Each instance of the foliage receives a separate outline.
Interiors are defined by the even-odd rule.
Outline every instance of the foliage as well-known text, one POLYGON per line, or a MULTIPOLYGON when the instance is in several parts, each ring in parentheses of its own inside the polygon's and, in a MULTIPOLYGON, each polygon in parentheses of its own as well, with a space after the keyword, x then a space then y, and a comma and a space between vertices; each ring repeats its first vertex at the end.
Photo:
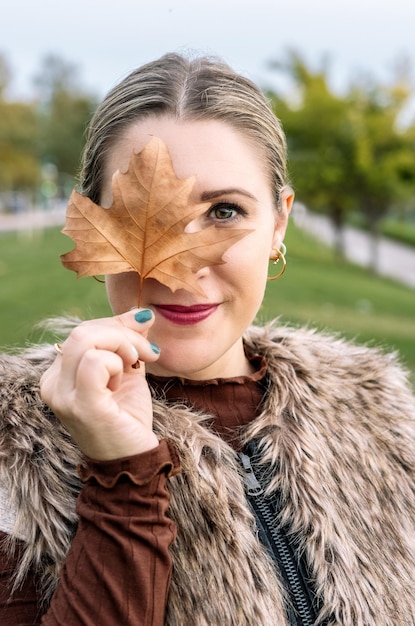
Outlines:
POLYGON ((48 55, 43 61, 41 70, 35 81, 38 89, 38 115, 41 137, 39 156, 42 163, 54 163, 60 175, 75 176, 77 169, 80 155, 84 142, 84 135, 87 123, 96 104, 96 100, 80 86, 78 78, 78 70, 75 66, 54 55, 48 55))
POLYGON ((393 85, 363 85, 354 87, 352 94, 353 107, 350 113, 357 131, 356 138, 354 185, 360 208, 369 229, 376 231, 382 218, 392 209, 403 205, 415 195, 415 123, 407 128, 402 128, 399 123, 402 112, 407 103, 411 93, 407 80, 398 77, 393 85))
POLYGON ((10 82, 11 72, 10 68, 8 64, 7 60, 4 55, 0 54, 0 97, 3 97, 4 93, 6 90, 10 82))
POLYGON ((390 211, 400 211, 411 203, 415 195, 415 123, 402 125, 402 116, 412 94, 409 69, 401 66, 390 84, 380 84, 368 79, 355 81, 344 95, 335 94, 329 85, 329 73, 326 65, 316 71, 309 68, 300 54, 290 51, 285 62, 272 64, 275 69, 289 74, 294 87, 294 97, 275 93, 269 93, 276 114, 281 118, 287 134, 291 171, 298 198, 311 209, 327 212, 338 230, 340 250, 341 246, 341 229, 350 212, 360 211, 369 229, 376 234, 381 219, 390 211))
POLYGON ((298 53, 291 52, 285 63, 273 63, 274 68, 288 73, 294 82, 295 96, 291 98, 275 94, 270 94, 276 115, 281 119, 287 136, 289 160, 291 174, 298 199, 314 210, 328 211, 337 230, 344 224, 346 212, 354 206, 354 197, 350 184, 354 145, 353 130, 348 114, 349 104, 348 100, 336 95, 330 90, 325 70, 312 73, 298 53))
POLYGON ((38 138, 38 131, 35 111, 30 104, 18 102, 8 102, 0 99, 0 191, 34 189, 39 179, 39 165, 36 153, 36 146, 38 138))
POLYGON ((36 184, 38 177, 38 164, 34 147, 37 141, 38 133, 36 122, 36 114, 32 104, 20 102, 9 102, 5 97, 10 81, 11 73, 5 58, 0 55, 0 191, 33 188, 36 184))
POLYGON ((84 140, 84 130, 97 101, 78 84, 76 68, 56 56, 50 56, 45 59, 37 81, 38 88, 37 97, 29 101, 12 101, 7 98, 7 88, 11 79, 11 73, 4 58, 0 56, 0 191, 19 192, 23 191, 30 192, 31 200, 41 197, 44 190, 47 195, 65 195, 72 186, 84 140), (54 180, 46 180, 49 185, 47 191, 42 184, 52 171, 54 180))

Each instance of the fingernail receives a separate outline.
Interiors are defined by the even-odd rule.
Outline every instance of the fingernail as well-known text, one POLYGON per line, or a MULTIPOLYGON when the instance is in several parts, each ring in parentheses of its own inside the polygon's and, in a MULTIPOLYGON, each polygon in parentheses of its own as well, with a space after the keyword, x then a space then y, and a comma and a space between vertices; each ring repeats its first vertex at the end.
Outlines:
POLYGON ((160 354, 160 349, 155 343, 151 342, 150 342, 150 346, 152 350, 155 354, 160 354))
POLYGON ((131 350, 133 355, 136 360, 138 360, 139 356, 137 349, 133 346, 131 346, 131 350))
POLYGON ((139 323, 144 323, 148 321, 152 318, 153 314, 151 310, 149 309, 142 309, 144 310, 139 310, 134 316, 135 320, 139 323))

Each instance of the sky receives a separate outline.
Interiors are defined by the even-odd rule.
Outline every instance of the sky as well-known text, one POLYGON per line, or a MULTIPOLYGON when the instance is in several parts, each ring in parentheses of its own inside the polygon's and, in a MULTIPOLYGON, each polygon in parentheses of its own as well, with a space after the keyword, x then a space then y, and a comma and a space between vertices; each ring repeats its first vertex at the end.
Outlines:
POLYGON ((54 53, 77 66, 81 84, 101 98, 111 87, 136 67, 170 51, 192 51, 218 55, 264 88, 284 85, 282 75, 268 69, 270 60, 282 60, 288 49, 297 50, 312 67, 318 68, 324 57, 329 58, 331 84, 340 91, 356 76, 369 75, 381 80, 388 79, 398 58, 406 55, 415 64, 415 0, 194 0, 36 0, 5 0, 0 13, 0 52, 6 59, 12 71, 13 82, 8 97, 20 98, 31 97, 34 76, 39 72, 42 60, 47 54, 54 53))

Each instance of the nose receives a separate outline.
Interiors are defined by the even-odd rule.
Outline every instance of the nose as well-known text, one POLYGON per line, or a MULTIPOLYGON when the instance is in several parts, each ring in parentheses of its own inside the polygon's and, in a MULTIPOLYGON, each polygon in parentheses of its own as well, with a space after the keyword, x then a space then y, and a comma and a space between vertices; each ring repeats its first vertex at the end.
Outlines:
POLYGON ((197 279, 200 280, 205 278, 209 276, 211 268, 210 266, 206 266, 207 265, 204 266, 198 270, 197 270, 195 274, 197 279))

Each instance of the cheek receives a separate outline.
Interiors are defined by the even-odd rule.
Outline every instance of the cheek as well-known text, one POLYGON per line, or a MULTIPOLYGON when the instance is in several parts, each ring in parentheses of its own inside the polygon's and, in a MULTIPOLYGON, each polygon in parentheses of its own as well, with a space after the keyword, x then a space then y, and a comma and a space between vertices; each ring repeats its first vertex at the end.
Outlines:
POLYGON ((134 272, 127 272, 124 273, 106 276, 106 285, 107 297, 114 314, 119 314, 129 310, 138 304, 139 296, 139 276, 134 272))
POLYGON ((266 276, 272 247, 272 239, 268 232, 264 232, 260 235, 255 232, 255 236, 248 236, 235 244, 225 254, 224 259, 233 272, 239 272, 251 277, 251 276, 256 275, 260 281, 262 276, 266 276))
POLYGON ((263 299, 267 282, 268 269, 269 265, 269 258, 264 249, 264 245, 258 246, 258 242, 252 242, 249 246, 241 247, 237 254, 229 255, 226 265, 220 266, 222 274, 222 278, 225 289, 229 287, 230 298, 240 305, 250 320, 256 313, 263 299))

